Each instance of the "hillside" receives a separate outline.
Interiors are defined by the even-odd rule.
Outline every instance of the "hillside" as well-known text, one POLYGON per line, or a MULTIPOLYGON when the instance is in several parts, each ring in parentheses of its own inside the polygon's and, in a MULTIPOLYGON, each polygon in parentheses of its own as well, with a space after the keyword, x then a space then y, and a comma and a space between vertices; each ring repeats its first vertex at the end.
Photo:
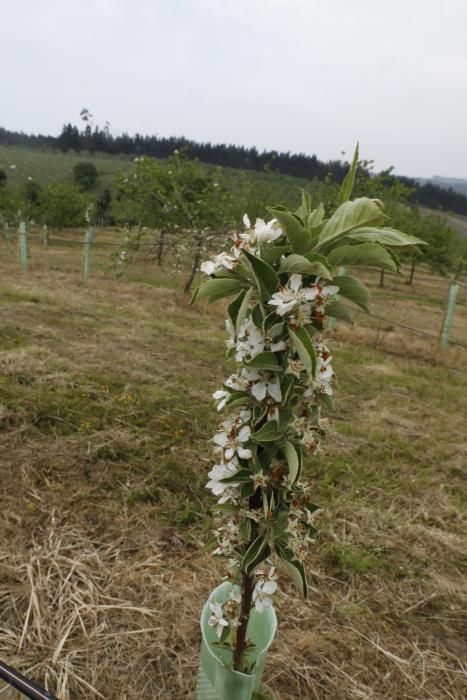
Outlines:
MULTIPOLYGON (((64 153, 105 153, 110 155, 145 156, 157 158, 165 158, 177 151, 207 164, 253 172, 273 172, 304 179, 324 181, 329 177, 337 184, 342 182, 349 164, 339 160, 322 161, 315 154, 283 152, 272 150, 259 152, 257 148, 223 143, 197 142, 184 137, 134 134, 113 135, 105 129, 86 127, 83 131, 70 123, 64 125, 61 134, 57 137, 9 131, 0 126, 0 144, 7 146, 19 146, 44 149, 57 149, 64 153)), ((388 187, 403 184, 411 189, 410 201, 429 208, 450 211, 467 216, 467 197, 459 192, 430 182, 421 182, 414 178, 401 175, 395 175, 388 171, 384 175, 388 187)), ((371 172, 361 163, 360 172, 371 178, 371 172)))
POLYGON ((431 178, 416 178, 418 182, 422 183, 430 183, 439 187, 446 189, 450 188, 459 193, 467 197, 467 179, 461 178, 454 178, 439 176, 435 176, 431 178))
MULTIPOLYGON (((0 146, 0 168, 6 171, 9 184, 16 186, 26 181, 29 176, 42 185, 56 180, 73 182, 73 167, 80 162, 93 162, 98 170, 98 178, 91 194, 98 194, 106 188, 112 188, 115 175, 118 171, 131 169, 134 160, 133 156, 83 153, 70 152, 65 154, 58 150, 45 148, 41 149, 22 146, 0 146)), ((237 192, 243 201, 249 200, 254 210, 256 201, 266 199, 270 202, 293 204, 298 201, 299 193, 302 188, 308 188, 310 183, 306 179, 274 172, 265 172, 217 166, 211 166, 216 167, 219 182, 233 192, 237 192)), ((467 237, 467 217, 457 214, 449 214, 447 217, 450 225, 463 237, 467 237)), ((425 212, 438 214, 441 212, 422 207, 425 212)))
POLYGON ((112 185, 115 174, 118 170, 127 168, 134 158, 130 156, 113 156, 105 154, 92 155, 87 153, 76 154, 71 152, 66 154, 57 150, 39 149, 17 146, 0 146, 0 169, 4 169, 7 174, 8 182, 15 186, 25 182, 27 178, 31 177, 39 183, 43 185, 55 180, 66 180, 73 181, 73 168, 77 163, 86 161, 93 162, 98 170, 99 176, 94 191, 99 192, 112 185))
MULTIPOLYGON (((115 175, 118 171, 132 169, 134 156, 81 153, 70 152, 66 154, 54 149, 40 149, 18 146, 0 146, 0 167, 7 173, 8 183, 14 186, 21 184, 31 177, 41 185, 57 180, 73 181, 73 167, 80 162, 94 162, 99 174, 97 181, 92 191, 93 194, 100 193, 103 189, 112 187, 115 175), (12 165, 16 166, 13 170, 12 165)), ((266 189, 269 200, 289 202, 298 199, 300 189, 306 186, 308 181, 302 178, 271 172, 264 172, 217 166, 210 166, 216 168, 219 182, 233 192, 248 192, 250 197, 263 197, 266 189)))

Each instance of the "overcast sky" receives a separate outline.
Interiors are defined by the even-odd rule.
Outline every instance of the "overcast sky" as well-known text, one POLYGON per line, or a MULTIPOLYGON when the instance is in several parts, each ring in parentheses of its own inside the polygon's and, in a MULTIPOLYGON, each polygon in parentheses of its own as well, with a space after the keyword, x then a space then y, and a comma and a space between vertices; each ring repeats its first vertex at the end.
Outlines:
POLYGON ((467 178, 467 0, 2 0, 0 18, 0 126, 16 130, 58 134, 64 122, 78 123, 80 109, 87 106, 102 127, 108 119, 113 133, 126 131, 231 143, 318 155, 322 159, 339 158, 343 150, 349 155, 357 138, 363 157, 375 159, 377 171, 394 164, 396 172, 422 176, 441 175, 467 178))

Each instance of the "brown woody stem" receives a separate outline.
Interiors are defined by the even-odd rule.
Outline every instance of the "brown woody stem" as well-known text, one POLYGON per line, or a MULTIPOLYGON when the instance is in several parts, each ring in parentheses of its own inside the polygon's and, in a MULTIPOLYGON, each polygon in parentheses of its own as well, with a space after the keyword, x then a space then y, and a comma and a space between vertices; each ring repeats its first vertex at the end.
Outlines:
POLYGON ((239 621, 240 623, 237 629, 236 640, 233 656, 234 669, 238 671, 243 671, 242 665, 243 657, 247 644, 247 628, 250 615, 254 585, 254 580, 252 576, 248 576, 244 571, 242 574, 242 591, 240 615, 239 621))

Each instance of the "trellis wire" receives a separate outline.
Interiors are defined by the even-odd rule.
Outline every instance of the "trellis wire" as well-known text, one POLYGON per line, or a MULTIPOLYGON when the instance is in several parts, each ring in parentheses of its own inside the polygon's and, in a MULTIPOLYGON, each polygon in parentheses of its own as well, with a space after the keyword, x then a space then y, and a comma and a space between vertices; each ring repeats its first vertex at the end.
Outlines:
MULTIPOLYGON (((416 334, 427 337, 434 340, 438 340, 438 336, 434 334, 429 333, 420 329, 415 329, 410 326, 401 323, 393 320, 385 318, 375 314, 367 313, 360 309, 352 308, 352 311, 356 311, 360 313, 364 313, 365 315, 395 326, 397 326, 416 334)), ((449 344, 464 348, 467 348, 467 344, 464 344, 456 341, 448 340, 449 344)))

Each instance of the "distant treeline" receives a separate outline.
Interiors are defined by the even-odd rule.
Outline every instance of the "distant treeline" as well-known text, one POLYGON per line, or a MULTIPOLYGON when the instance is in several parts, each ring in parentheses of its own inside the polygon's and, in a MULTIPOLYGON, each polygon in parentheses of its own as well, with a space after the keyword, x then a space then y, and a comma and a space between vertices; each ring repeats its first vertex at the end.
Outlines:
MULTIPOLYGON (((138 133, 132 136, 125 133, 119 136, 113 136, 107 129, 93 128, 88 124, 85 129, 81 131, 71 124, 65 124, 59 137, 40 135, 30 135, 0 128, 0 145, 27 146, 35 148, 51 148, 66 151, 132 155, 137 156, 144 155, 159 158, 166 158, 176 150, 184 151, 191 157, 210 164, 251 170, 276 172, 301 178, 322 180, 330 176, 334 182, 342 182, 349 164, 338 161, 321 162, 315 155, 295 154, 288 152, 266 151, 259 152, 256 148, 249 148, 228 144, 199 143, 179 137, 144 136, 138 133)), ((467 197, 450 188, 446 189, 428 182, 423 184, 412 178, 388 174, 386 181, 389 187, 398 181, 412 189, 411 201, 433 209, 439 209, 467 215, 467 197)))

